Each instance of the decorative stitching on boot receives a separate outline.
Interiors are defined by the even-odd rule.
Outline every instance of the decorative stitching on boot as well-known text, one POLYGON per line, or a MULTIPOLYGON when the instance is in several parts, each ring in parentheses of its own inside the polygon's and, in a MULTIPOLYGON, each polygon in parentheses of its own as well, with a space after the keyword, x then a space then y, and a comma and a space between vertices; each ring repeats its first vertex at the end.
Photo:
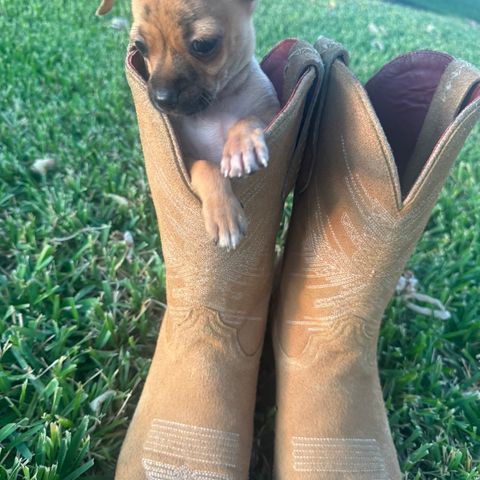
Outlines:
MULTIPOLYGON (((256 238, 255 231, 261 232, 261 236, 265 236, 265 231, 271 230, 271 224, 275 220, 268 217, 256 218, 252 223, 248 237, 243 243, 242 247, 230 253, 224 252, 213 246, 206 236, 198 200, 183 190, 180 196, 177 188, 170 180, 174 168, 170 162, 165 162, 166 167, 161 169, 147 162, 151 186, 157 206, 165 201, 169 206, 169 215, 160 215, 159 220, 161 230, 172 232, 162 239, 162 246, 169 273, 169 306, 193 306, 209 303, 211 307, 222 313, 230 297, 217 295, 217 300, 212 294, 212 285, 219 284, 214 280, 220 277, 227 292, 247 291, 251 285, 267 284, 268 275, 258 258, 264 258, 271 246, 262 242, 248 245, 251 254, 245 255, 249 238, 256 238), (201 243, 194 247, 182 239, 199 238, 201 243)), ((263 198, 270 179, 261 174, 249 188, 249 193, 255 198, 246 198, 242 195, 242 202, 255 204, 258 196, 263 198)), ((174 139, 170 139, 172 144, 175 145, 174 139)))
POLYGON ((261 341, 249 349, 245 348, 239 338, 239 330, 245 325, 249 328, 254 328, 261 332, 263 327, 264 318, 257 316, 242 316, 236 312, 228 311, 227 316, 231 313, 235 317, 228 317, 213 309, 203 306, 185 309, 168 306, 163 320, 166 340, 173 348, 166 350, 166 355, 178 356, 180 347, 184 355, 188 355, 196 349, 201 349, 203 355, 217 351, 229 362, 234 359, 238 360, 237 367, 241 370, 250 371, 256 367, 258 358, 261 353, 261 341), (205 340, 199 344, 197 341, 199 337, 205 340))
POLYGON ((360 439, 301 437, 292 437, 293 459, 293 467, 296 472, 311 472, 354 473, 359 480, 388 480, 384 459, 380 447, 375 439, 360 439))
POLYGON ((163 457, 170 457, 183 460, 190 464, 211 465, 231 469, 236 469, 239 449, 239 434, 227 432, 158 419, 154 419, 144 445, 144 451, 149 454, 154 454, 163 457))
MULTIPOLYGON (((237 327, 243 325, 246 321, 259 323, 264 321, 263 317, 257 316, 249 316, 244 313, 240 311, 236 311, 223 309, 221 313, 222 319, 224 323, 230 326, 237 327)), ((169 313, 174 321, 177 325, 181 325, 185 320, 192 309, 189 307, 176 307, 168 306, 169 313)))
POLYGON ((393 289, 403 266, 404 258, 409 255, 424 227, 423 220, 436 197, 436 192, 431 192, 426 201, 401 211, 395 209, 391 211, 374 196, 356 171, 347 151, 344 137, 340 134, 339 141, 345 171, 343 181, 349 197, 354 206, 351 212, 347 207, 340 215, 341 229, 334 225, 322 206, 317 204, 321 201, 322 195, 317 184, 312 184, 316 194, 309 196, 308 210, 313 212, 308 230, 307 242, 298 254, 300 268, 290 273, 294 277, 309 278, 307 289, 318 294, 313 298, 310 315, 287 319, 285 324, 304 327, 307 331, 327 342, 340 337, 349 337, 363 348, 365 363, 374 367, 375 361, 374 341, 379 327, 379 320, 372 322, 371 318, 381 318, 377 298, 393 289), (372 288, 377 288, 377 295, 370 295, 372 288), (407 237, 404 232, 410 232, 407 237))
POLYGON ((176 467, 172 465, 162 463, 147 459, 143 459, 142 461, 148 480, 230 480, 231 476, 220 475, 209 472, 193 470, 184 465, 180 467, 176 467))

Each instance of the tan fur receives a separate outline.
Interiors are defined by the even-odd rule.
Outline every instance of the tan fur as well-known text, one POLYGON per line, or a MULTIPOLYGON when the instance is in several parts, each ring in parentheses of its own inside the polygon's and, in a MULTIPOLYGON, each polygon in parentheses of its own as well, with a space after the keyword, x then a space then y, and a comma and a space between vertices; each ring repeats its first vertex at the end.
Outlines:
MULTIPOLYGON (((268 165, 268 150, 264 139, 263 130, 279 109, 279 103, 273 87, 254 58, 255 40, 252 17, 255 1, 248 0, 132 0, 132 9, 134 21, 131 33, 132 42, 142 42, 148 51, 144 57, 149 73, 148 86, 152 103, 164 113, 169 114, 181 147, 194 189, 202 202, 206 228, 215 243, 228 249, 235 248, 243 237, 247 220, 231 188, 229 177, 242 177, 268 165), (217 49, 208 58, 200 58, 192 53, 192 42, 219 39, 217 49), (154 103, 158 91, 175 91, 179 102, 170 108, 154 103), (204 163, 210 162, 214 169, 204 163)), ((104 0, 98 11, 105 13, 111 8, 112 1, 104 0)))

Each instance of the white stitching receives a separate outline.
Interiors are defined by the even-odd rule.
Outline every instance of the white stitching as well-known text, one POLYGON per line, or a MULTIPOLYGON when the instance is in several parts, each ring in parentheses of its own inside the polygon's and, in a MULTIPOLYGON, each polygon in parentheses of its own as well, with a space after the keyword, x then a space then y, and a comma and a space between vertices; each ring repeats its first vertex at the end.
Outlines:
POLYGON ((196 470, 192 470, 185 466, 177 467, 168 464, 164 464, 148 459, 143 459, 142 462, 149 480, 231 480, 231 476, 220 475, 210 472, 205 472, 196 470))
MULTIPOLYGON (((349 473, 374 473, 386 475, 386 469, 383 456, 376 439, 346 438, 292 437, 291 441, 293 449, 293 469, 298 472, 326 472, 349 473)), ((386 480, 383 475, 380 480, 386 480)))

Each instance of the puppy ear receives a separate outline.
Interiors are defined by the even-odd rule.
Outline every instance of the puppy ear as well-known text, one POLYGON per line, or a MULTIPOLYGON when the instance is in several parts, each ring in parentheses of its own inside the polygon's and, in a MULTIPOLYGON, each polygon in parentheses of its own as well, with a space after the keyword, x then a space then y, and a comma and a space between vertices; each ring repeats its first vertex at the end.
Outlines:
POLYGON ((102 1, 96 12, 96 16, 101 16, 106 14, 111 10, 113 6, 114 0, 102 0, 102 1))

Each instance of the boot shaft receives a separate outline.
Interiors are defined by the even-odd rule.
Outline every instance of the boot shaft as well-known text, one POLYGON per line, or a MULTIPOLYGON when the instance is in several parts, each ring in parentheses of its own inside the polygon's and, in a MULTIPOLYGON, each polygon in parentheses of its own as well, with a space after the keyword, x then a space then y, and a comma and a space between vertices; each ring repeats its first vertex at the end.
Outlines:
POLYGON ((281 299, 282 317, 288 317, 295 334, 289 334, 292 343, 288 349, 296 353, 303 351, 311 335, 320 341, 339 334, 346 328, 358 330, 354 337, 368 346, 369 363, 375 364, 375 349, 381 317, 405 265, 425 227, 436 199, 467 136, 480 116, 479 71, 465 63, 435 52, 417 52, 393 61, 367 84, 367 90, 358 82, 344 63, 338 60, 333 64, 328 84, 327 99, 319 128, 314 171, 306 192, 296 194, 285 258, 281 299), (404 115, 405 105, 413 102, 412 95, 421 96, 412 83, 431 62, 440 64, 440 73, 425 81, 422 101, 409 113, 424 118, 423 123, 404 115), (401 121, 405 137, 411 146, 407 156, 398 137, 402 137, 396 129, 401 121), (403 90, 391 78, 403 77, 409 79, 403 90), (407 125, 415 125, 408 133, 407 125))

